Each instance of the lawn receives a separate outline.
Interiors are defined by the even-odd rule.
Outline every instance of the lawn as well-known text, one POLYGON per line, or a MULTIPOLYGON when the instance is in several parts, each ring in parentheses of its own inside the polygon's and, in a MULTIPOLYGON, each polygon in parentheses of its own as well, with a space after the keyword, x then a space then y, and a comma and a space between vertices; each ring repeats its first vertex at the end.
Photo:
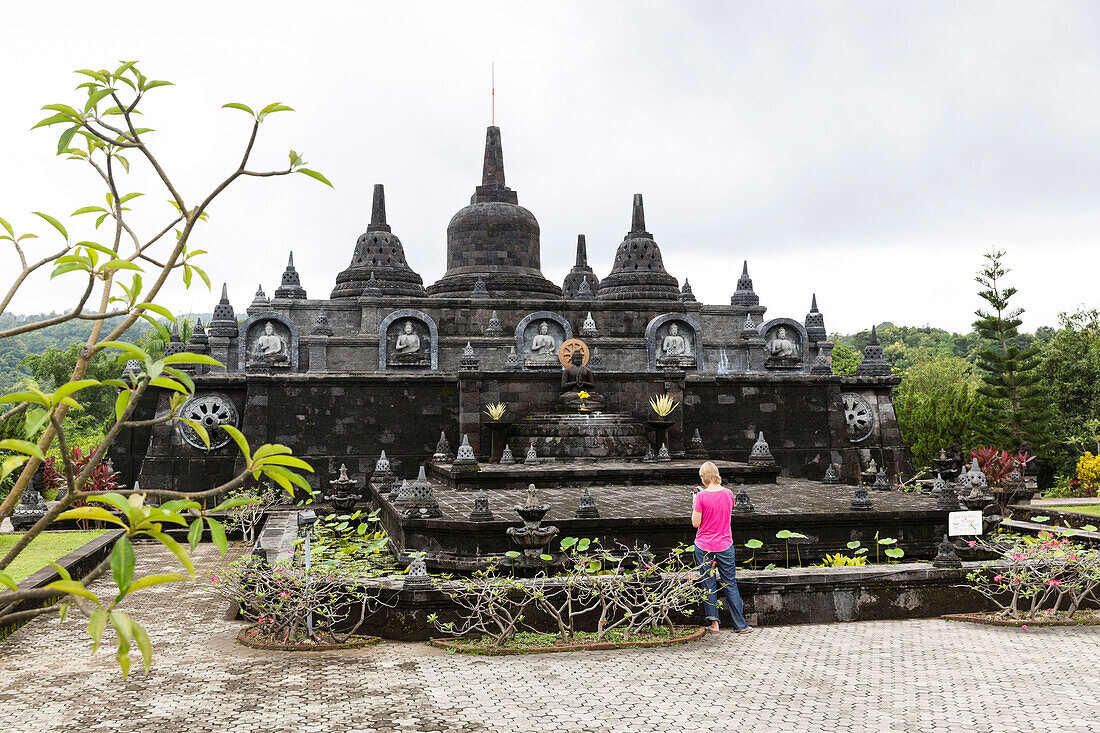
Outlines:
POLYGON ((1058 506, 1050 506, 1044 508, 1055 510, 1070 512, 1074 512, 1100 516, 1100 504, 1090 504, 1088 505, 1058 506))
MULTIPOLYGON (((68 531, 44 532, 33 540, 5 571, 17 582, 27 577, 48 564, 71 552, 104 533, 104 529, 97 531, 68 531)), ((17 533, 0 534, 0 556, 6 554, 22 535, 17 533)))

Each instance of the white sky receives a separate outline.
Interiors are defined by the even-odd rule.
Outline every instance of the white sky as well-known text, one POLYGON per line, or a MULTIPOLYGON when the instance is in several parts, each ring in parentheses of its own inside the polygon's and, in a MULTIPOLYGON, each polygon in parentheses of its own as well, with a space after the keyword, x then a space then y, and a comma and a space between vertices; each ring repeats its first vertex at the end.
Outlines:
MULTIPOLYGON (((149 97, 146 122, 161 132, 149 138, 190 202, 237 163, 247 130, 244 114, 219 108, 225 101, 286 102, 298 111, 269 118, 254 156, 257 166, 282 167, 291 146, 335 183, 335 191, 303 177, 243 180, 213 206, 213 219, 192 246, 205 248, 215 291, 171 289, 165 303, 182 312, 211 312, 223 279, 239 313, 247 307, 259 282, 271 296, 291 248, 309 296, 326 298, 369 218, 372 183, 386 183, 389 220, 412 266, 429 285, 445 270, 445 226, 479 183, 484 128, 489 122, 489 63, 496 61, 497 121, 502 129, 508 183, 541 223, 543 272, 559 285, 574 259, 576 233, 586 233, 590 262, 602 278, 629 224, 632 193, 644 193, 648 227, 662 248, 667 269, 706 302, 727 303, 744 258, 769 315, 802 318, 815 290, 829 331, 851 332, 881 321, 968 330, 977 301, 972 276, 989 248, 1006 249, 1027 330, 1055 322, 1058 312, 1097 304, 1100 214, 1100 6, 1093 3, 799 2, 216 3, 144 4, 139 12, 93 13, 86 3, 22 3, 5 6, 0 65, 6 72, 1 110, 0 214, 24 231, 49 232, 30 211, 66 214, 103 197, 89 171, 53 156, 58 129, 29 131, 43 103, 75 101, 73 69, 138 58, 147 76, 176 82, 149 97)), ((40 279, 27 287, 10 311, 22 313, 66 308, 71 290, 40 279)), ((147 175, 141 172, 129 188, 154 194, 134 202, 150 231, 168 209, 147 175)), ((0 272, 10 272, 14 257, 0 251, 0 272)), ((80 239, 92 235, 89 222, 71 227, 80 239)), ((56 245, 45 235, 38 250, 56 245)))

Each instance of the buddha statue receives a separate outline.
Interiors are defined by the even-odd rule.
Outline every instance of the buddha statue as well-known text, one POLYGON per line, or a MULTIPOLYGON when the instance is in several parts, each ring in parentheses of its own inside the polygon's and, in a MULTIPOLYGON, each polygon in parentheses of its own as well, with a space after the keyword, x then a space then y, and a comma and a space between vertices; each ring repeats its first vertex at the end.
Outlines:
POLYGON ((422 341, 420 337, 415 331, 414 325, 411 320, 406 320, 395 342, 394 353, 390 360, 396 364, 407 365, 426 365, 429 360, 429 355, 421 351, 422 341))
POLYGON ((524 361, 526 366, 545 367, 555 367, 559 365, 557 350, 558 345, 556 339, 550 333, 549 325, 545 320, 539 324, 537 333, 533 336, 529 352, 524 361))
POLYGON ((273 366, 286 367, 290 365, 289 351, 285 340, 275 332, 274 326, 271 321, 266 321, 263 328, 263 332, 256 339, 249 350, 249 366, 273 366))
POLYGON ((661 342, 660 353, 657 358, 658 366, 664 368, 694 368, 698 362, 692 352, 691 343, 680 332, 678 323, 671 323, 666 335, 661 342))
POLYGON ((802 364, 801 351, 799 343, 789 338, 786 327, 780 326, 773 337, 766 343, 767 358, 766 365, 773 368, 800 368, 802 364))
POLYGON ((570 363, 563 368, 559 401, 568 406, 575 409, 585 408, 592 411, 597 411, 603 407, 603 397, 595 391, 595 381, 593 371, 583 364, 584 356, 580 350, 571 353, 570 363), (580 397, 580 392, 584 392, 588 395, 583 401, 580 397))

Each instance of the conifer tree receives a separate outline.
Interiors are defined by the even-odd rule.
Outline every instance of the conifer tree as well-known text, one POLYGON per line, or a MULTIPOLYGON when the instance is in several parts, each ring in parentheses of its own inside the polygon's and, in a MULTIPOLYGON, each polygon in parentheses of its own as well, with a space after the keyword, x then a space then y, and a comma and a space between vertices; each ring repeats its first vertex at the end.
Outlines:
POLYGON ((985 343, 976 359, 982 375, 982 384, 978 391, 987 399, 984 431, 992 443, 1007 449, 1018 449, 1023 442, 1030 442, 1034 450, 1040 451, 1049 445, 1051 414, 1048 400, 1040 385, 1040 347, 1038 343, 1021 346, 1018 329, 1024 309, 1010 307, 1010 300, 1017 292, 1016 288, 1004 286, 1003 281, 1009 270, 1003 264, 1004 252, 997 251, 984 255, 987 261, 975 279, 980 286, 979 295, 988 305, 988 309, 979 309, 975 312, 979 319, 972 324, 985 343))

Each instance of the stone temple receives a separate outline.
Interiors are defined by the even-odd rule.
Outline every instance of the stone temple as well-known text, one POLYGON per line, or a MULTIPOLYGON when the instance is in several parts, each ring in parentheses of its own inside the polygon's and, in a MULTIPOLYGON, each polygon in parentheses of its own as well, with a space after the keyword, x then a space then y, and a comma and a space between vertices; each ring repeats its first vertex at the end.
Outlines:
MULTIPOLYGON (((468 510, 461 495, 447 506, 446 492, 590 486, 653 486, 691 484, 701 456, 721 461, 728 480, 750 483, 788 479, 820 481, 832 465, 842 484, 826 487, 847 501, 862 469, 872 459, 892 477, 912 471, 895 419, 891 389, 897 384, 874 341, 855 377, 834 376, 824 318, 813 293, 805 293, 808 313, 769 316, 746 264, 730 288, 729 304, 703 304, 693 296, 686 274, 666 271, 657 233, 648 232, 642 195, 624 196, 620 216, 628 225, 609 272, 597 275, 587 262, 585 235, 576 238, 576 263, 559 286, 541 272, 540 224, 506 180, 500 129, 487 130, 481 182, 447 225, 447 270, 429 286, 408 266, 397 223, 387 220, 384 188, 376 184, 368 226, 356 239, 328 297, 310 298, 302 286, 292 257, 270 299, 261 287, 241 318, 224 285, 212 319, 184 348, 214 356, 225 368, 196 370, 196 393, 180 413, 211 426, 236 424, 252 442, 282 442, 315 465, 314 488, 324 488, 343 464, 373 502, 391 490, 367 487, 383 449, 393 475, 412 479, 423 464, 445 515, 468 510), (650 398, 665 393, 680 405, 662 422, 650 408, 650 398), (489 403, 504 403, 508 409, 500 422, 484 413, 489 403), (768 460, 751 462, 763 434, 768 460)), ((241 465, 225 431, 214 431, 214 446, 207 450, 188 427, 170 424, 132 431, 112 455, 125 480, 149 488, 199 489, 229 478, 241 465)), ((149 395, 140 409, 148 416, 167 409, 168 395, 149 395)), ((492 508, 499 517, 510 511, 511 499, 492 508)), ((391 522, 407 514, 395 503, 391 522)))

